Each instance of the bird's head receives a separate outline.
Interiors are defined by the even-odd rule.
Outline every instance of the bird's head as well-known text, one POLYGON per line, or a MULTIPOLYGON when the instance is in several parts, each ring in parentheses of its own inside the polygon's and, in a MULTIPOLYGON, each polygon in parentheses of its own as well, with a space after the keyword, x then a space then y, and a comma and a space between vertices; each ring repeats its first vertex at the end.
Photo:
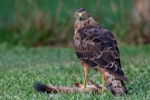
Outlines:
POLYGON ((84 8, 80 8, 76 10, 74 14, 74 20, 77 21, 84 21, 90 17, 90 15, 84 8))

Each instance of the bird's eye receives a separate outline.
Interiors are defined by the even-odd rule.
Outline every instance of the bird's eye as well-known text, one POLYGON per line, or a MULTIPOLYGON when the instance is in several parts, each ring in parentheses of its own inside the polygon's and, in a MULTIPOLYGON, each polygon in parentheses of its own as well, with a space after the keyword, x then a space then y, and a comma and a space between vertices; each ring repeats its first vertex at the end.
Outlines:
POLYGON ((87 18, 86 14, 83 14, 82 18, 83 16, 83 19, 85 19, 87 18))
POLYGON ((73 18, 76 19, 78 16, 79 15, 75 13, 73 18))
POLYGON ((88 13, 84 13, 82 16, 84 20, 85 19, 89 17, 89 14, 88 13))

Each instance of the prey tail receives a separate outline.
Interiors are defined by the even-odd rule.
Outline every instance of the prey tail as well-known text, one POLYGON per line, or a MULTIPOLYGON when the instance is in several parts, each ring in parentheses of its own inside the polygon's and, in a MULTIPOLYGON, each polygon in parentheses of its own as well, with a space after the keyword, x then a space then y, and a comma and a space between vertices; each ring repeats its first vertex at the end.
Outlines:
POLYGON ((123 81, 117 77, 113 76, 115 75, 110 74, 107 72, 105 72, 104 76, 107 84, 108 84, 110 90, 113 95, 115 96, 119 95, 120 96, 127 95, 128 93, 128 91, 123 81))
POLYGON ((40 92, 44 92, 49 93, 53 91, 49 89, 48 85, 42 84, 44 83, 37 82, 36 83, 35 82, 33 86, 36 91, 40 92))

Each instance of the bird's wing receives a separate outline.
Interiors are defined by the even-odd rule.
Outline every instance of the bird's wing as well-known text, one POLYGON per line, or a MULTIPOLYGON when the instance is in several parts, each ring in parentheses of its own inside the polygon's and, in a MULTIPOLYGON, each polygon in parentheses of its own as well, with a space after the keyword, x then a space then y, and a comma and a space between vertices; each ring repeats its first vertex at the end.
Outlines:
POLYGON ((119 55, 119 50, 118 50, 116 41, 112 33, 107 30, 103 28, 100 28, 96 26, 89 26, 82 28, 78 30, 74 37, 74 46, 77 56, 86 63, 90 66, 94 68, 100 67, 104 69, 110 73, 118 77, 124 81, 128 81, 127 77, 125 77, 124 73, 121 69, 120 67, 121 67, 119 55))

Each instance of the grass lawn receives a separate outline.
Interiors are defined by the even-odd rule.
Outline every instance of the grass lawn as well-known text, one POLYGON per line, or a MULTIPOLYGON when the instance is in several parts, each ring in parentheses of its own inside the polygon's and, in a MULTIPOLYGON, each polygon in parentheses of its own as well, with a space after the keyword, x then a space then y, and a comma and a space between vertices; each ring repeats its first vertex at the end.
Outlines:
MULTIPOLYGON (((51 83, 52 84, 57 85, 74 86, 74 79, 82 83, 84 75, 80 62, 77 58, 74 52, 73 48, 69 47, 65 48, 58 47, 54 48, 43 47, 39 48, 26 48, 19 46, 11 48, 4 44, 0 44, 0 100, 44 100, 48 99, 61 100, 110 100, 115 98, 110 94, 109 90, 106 90, 104 93, 94 94, 89 93, 85 94, 77 93, 63 94, 47 95, 46 93, 42 93, 36 92, 33 88, 33 84, 37 81, 41 82, 45 84, 51 83)), ((150 46, 128 46, 124 45, 119 47, 121 55, 122 66, 126 74, 132 82, 126 86, 130 88, 129 94, 130 93, 128 97, 118 97, 114 99, 121 100, 150 100, 150 46)), ((90 71, 89 79, 90 79, 97 83, 101 83, 101 78, 100 73, 97 73, 93 70, 90 71)))

